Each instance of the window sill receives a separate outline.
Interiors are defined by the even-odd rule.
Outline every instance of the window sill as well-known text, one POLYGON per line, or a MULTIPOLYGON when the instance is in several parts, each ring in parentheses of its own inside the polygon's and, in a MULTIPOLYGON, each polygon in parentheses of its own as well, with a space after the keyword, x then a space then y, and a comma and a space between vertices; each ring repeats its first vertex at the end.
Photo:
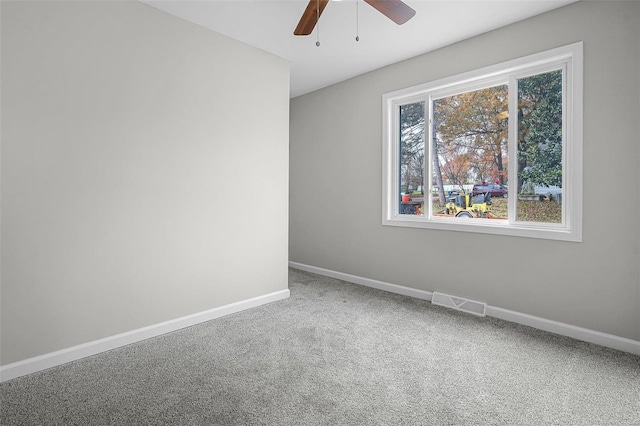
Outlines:
POLYGON ((429 229, 448 231, 466 232, 543 239, 573 242, 582 242, 582 236, 575 230, 560 224, 535 223, 531 222, 521 223, 510 223, 505 219, 469 219, 432 217, 431 220, 421 216, 399 215, 395 217, 383 220, 382 225, 389 226, 429 229))

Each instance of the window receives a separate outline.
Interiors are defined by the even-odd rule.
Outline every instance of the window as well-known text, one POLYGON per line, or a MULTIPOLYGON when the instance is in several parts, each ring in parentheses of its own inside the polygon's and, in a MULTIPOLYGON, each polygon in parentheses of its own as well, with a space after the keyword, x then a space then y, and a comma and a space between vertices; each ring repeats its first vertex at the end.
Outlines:
POLYGON ((383 218, 383 225, 429 228, 576 241, 581 241, 582 173, 582 42, 460 75, 424 84, 384 95, 383 218))

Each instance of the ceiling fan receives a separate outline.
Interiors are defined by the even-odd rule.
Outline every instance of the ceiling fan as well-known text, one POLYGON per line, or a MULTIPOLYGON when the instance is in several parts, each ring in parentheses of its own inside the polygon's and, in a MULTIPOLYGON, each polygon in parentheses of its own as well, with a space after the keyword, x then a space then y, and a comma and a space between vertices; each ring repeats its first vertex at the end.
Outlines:
MULTIPOLYGON (((413 17, 417 12, 400 0, 363 0, 367 3, 389 18, 394 22, 399 25, 403 24, 413 17)), ((299 36, 311 34, 318 20, 329 0, 310 0, 293 34, 299 36)))

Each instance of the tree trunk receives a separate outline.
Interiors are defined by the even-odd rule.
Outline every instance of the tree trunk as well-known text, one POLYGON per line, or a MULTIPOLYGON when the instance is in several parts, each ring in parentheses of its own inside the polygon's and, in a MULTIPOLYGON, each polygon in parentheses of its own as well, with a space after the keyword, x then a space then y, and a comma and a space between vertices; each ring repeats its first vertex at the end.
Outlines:
MULTIPOLYGON (((444 188, 441 169, 440 168, 438 154, 436 133, 435 131, 436 127, 434 124, 433 129, 433 134, 432 141, 433 147, 432 151, 433 155, 433 168, 436 180, 436 184, 438 188, 439 198, 440 205, 445 205, 446 201, 444 188)), ((426 193, 425 195, 425 203, 426 201, 426 193)), ((428 195, 431 197, 431 194, 428 195)))
POLYGON ((503 185, 505 184, 504 173, 504 167, 503 162, 502 153, 501 151, 497 153, 496 160, 496 164, 498 172, 499 180, 500 184, 503 185))

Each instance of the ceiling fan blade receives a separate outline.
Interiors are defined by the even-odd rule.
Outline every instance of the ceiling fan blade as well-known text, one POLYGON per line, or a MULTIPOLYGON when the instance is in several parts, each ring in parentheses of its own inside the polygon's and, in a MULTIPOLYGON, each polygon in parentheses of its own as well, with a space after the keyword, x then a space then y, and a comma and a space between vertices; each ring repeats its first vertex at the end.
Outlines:
POLYGON ((329 1, 330 0, 310 0, 295 30, 294 31, 294 35, 308 35, 312 33, 318 19, 321 14, 329 1))
POLYGON ((417 12, 400 0, 363 0, 367 3, 389 18, 394 22, 399 25, 403 24, 413 17, 417 12))

